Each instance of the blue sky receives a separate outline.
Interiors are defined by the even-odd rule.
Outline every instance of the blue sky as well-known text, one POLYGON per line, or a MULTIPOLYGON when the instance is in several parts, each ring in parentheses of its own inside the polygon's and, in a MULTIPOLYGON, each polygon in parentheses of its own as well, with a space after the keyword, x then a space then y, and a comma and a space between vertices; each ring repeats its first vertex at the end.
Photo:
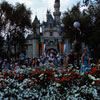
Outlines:
MULTIPOLYGON (((25 3, 25 6, 26 4, 27 8, 30 8, 33 14, 32 15, 32 20, 33 20, 35 15, 37 15, 40 20, 42 21, 46 19, 46 13, 47 9, 51 10, 52 13, 54 10, 54 6, 53 8, 54 4, 54 1, 56 0, 5 0, 5 1, 7 1, 12 4, 15 4, 16 2, 25 3)), ((61 12, 63 13, 67 8, 71 8, 73 5, 80 1, 83 1, 81 0, 60 0, 61 2, 61 12)), ((4 0, 1 0, 0 1, 0 2, 3 1, 4 1, 4 0)))

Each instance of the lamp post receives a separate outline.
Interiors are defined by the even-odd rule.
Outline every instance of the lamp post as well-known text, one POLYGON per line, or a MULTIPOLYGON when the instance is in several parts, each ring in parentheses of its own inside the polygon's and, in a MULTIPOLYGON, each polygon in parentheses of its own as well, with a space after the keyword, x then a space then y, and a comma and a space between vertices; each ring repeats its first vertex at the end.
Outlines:
MULTIPOLYGON (((80 24, 79 22, 74 22, 73 26, 80 32, 80 36, 81 35, 80 24)), ((75 37, 75 39, 77 42, 76 38, 76 34, 75 37)))
MULTIPOLYGON (((76 28, 79 32, 81 36, 80 24, 79 22, 75 21, 73 24, 74 28, 76 28)), ((75 49, 77 42, 76 33, 75 35, 75 39, 73 45, 74 50, 75 49)))

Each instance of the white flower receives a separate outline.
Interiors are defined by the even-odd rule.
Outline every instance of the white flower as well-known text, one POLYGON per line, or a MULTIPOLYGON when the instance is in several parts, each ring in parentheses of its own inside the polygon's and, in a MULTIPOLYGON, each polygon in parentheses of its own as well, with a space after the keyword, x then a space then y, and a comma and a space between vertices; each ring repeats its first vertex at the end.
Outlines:
POLYGON ((95 83, 95 81, 93 81, 92 84, 93 86, 95 83))
POLYGON ((56 87, 60 87, 61 85, 62 84, 56 83, 56 87))
POLYGON ((40 74, 39 77, 41 81, 44 77, 44 74, 40 74))
POLYGON ((55 73, 54 77, 58 77, 57 73, 56 75, 55 73))
POLYGON ((90 79, 95 81, 96 80, 95 77, 89 74, 88 75, 88 76, 90 79))

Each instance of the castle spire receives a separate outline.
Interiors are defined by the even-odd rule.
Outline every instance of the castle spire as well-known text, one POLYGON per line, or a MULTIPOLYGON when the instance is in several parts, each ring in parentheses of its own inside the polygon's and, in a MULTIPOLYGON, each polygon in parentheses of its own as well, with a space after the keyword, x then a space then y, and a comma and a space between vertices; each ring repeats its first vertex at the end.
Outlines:
POLYGON ((60 0, 55 0, 55 3, 58 2, 60 3, 60 0))
POLYGON ((50 10, 47 9, 47 15, 46 13, 47 21, 50 15, 50 10))
POLYGON ((60 0, 55 0, 54 7, 54 14, 53 12, 54 18, 58 24, 60 22, 60 18, 61 14, 60 9, 60 0))

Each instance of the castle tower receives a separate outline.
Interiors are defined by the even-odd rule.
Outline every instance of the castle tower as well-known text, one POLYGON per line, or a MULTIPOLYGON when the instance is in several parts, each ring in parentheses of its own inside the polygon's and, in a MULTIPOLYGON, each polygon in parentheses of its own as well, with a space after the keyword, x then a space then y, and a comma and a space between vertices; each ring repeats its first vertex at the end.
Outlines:
POLYGON ((36 15, 34 20, 32 24, 33 28, 34 32, 35 30, 35 35, 40 35, 40 22, 37 17, 37 15, 36 15))
POLYGON ((47 11, 46 18, 48 22, 48 20, 50 15, 50 11, 48 9, 47 11))
POLYGON ((35 18, 32 24, 33 26, 33 32, 34 30, 33 35, 32 39, 33 38, 32 40, 32 43, 33 47, 32 45, 33 49, 33 57, 35 57, 39 56, 39 45, 40 31, 40 22, 37 17, 36 15, 35 18))
POLYGON ((53 12, 54 18, 58 24, 59 22, 60 24, 60 18, 61 14, 60 9, 60 0, 55 0, 54 9, 54 14, 53 12))

